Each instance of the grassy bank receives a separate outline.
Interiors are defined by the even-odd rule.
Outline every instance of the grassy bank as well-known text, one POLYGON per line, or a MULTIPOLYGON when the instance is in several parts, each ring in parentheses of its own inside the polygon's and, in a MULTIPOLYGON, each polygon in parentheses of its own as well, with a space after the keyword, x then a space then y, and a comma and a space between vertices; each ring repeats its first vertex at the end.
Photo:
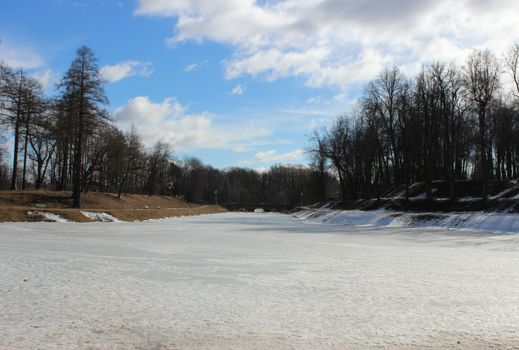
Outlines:
POLYGON ((134 209, 104 210, 98 209, 94 210, 80 209, 43 209, 16 207, 10 208, 4 207, 0 207, 0 222, 35 222, 44 220, 41 215, 36 215, 33 213, 51 213, 57 215, 62 218, 72 222, 93 222, 90 218, 81 213, 81 211, 90 211, 106 213, 120 220, 129 222, 172 217, 188 216, 219 213, 227 211, 219 206, 197 206, 199 207, 179 208, 151 209, 134 209))
POLYGON ((82 209, 71 209, 71 192, 56 192, 44 191, 0 191, 0 222, 32 222, 45 220, 42 216, 34 213, 50 213, 72 222, 92 222, 90 218, 81 213, 81 211, 98 212, 106 213, 122 221, 138 221, 171 217, 187 216, 225 212, 224 208, 217 206, 203 206, 190 204, 179 198, 166 196, 130 195, 124 195, 119 198, 116 194, 106 193, 87 193, 82 196, 82 209))

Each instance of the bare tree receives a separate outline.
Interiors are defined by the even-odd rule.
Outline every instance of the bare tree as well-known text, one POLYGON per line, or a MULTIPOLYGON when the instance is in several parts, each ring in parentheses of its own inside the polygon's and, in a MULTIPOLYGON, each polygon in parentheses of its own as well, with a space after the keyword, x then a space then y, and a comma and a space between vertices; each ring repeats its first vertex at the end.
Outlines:
POLYGON ((518 98, 519 96, 519 43, 515 43, 515 44, 511 46, 507 53, 505 55, 504 60, 507 70, 512 77, 515 85, 515 93, 518 98))
POLYGON ((73 135, 74 149, 73 178, 73 207, 80 208, 80 198, 82 187, 83 147, 89 134, 96 125, 99 120, 106 118, 106 114, 102 107, 108 102, 104 92, 103 81, 100 75, 96 57, 94 53, 90 48, 83 46, 78 49, 76 57, 60 83, 65 100, 68 100, 70 108, 67 112, 71 115, 73 122, 71 133, 73 135))
POLYGON ((35 163, 35 169, 33 168, 36 189, 40 189, 44 182, 49 164, 53 156, 56 149, 56 142, 53 136, 54 126, 49 115, 44 114, 38 116, 33 122, 29 139, 31 147, 31 151, 29 155, 30 159, 35 163))
POLYGON ((327 175, 328 162, 326 154, 326 141, 324 137, 315 129, 310 140, 312 145, 308 150, 311 162, 311 166, 314 171, 316 180, 315 184, 317 196, 318 200, 322 202, 326 199, 327 175))
POLYGON ((130 130, 125 136, 126 146, 127 147, 125 160, 126 168, 122 177, 118 190, 118 198, 120 198, 123 191, 126 193, 135 191, 136 187, 138 172, 144 168, 145 163, 144 150, 144 146, 133 124, 130 130))
POLYGON ((150 195, 155 194, 161 194, 161 191, 164 187, 167 181, 167 172, 168 172, 172 154, 170 145, 165 142, 159 141, 154 144, 152 153, 148 156, 148 173, 146 186, 147 190, 146 192, 150 195))
POLYGON ((2 91, 2 107, 0 110, 0 115, 2 124, 7 126, 13 130, 13 158, 10 190, 17 190, 18 172, 18 167, 20 147, 21 136, 25 136, 24 155, 24 168, 23 173, 25 178, 26 163, 27 157, 28 131, 28 125, 34 109, 36 109, 35 96, 41 96, 40 91, 39 83, 27 76, 23 69, 13 72, 4 66, 1 73, 3 82, 0 83, 2 91), (23 134, 24 127, 26 131, 23 134))
POLYGON ((24 106, 23 121, 24 133, 23 156, 22 179, 22 189, 26 189, 27 185, 27 166, 30 138, 35 133, 31 130, 35 127, 36 122, 46 111, 46 102, 43 93, 43 89, 40 83, 33 79, 27 79, 24 98, 25 101, 24 106))
POLYGON ((399 110, 399 105, 403 92, 406 88, 406 84, 404 76, 398 68, 384 69, 373 82, 368 83, 366 96, 364 100, 364 107, 372 111, 372 115, 376 119, 375 123, 381 127, 386 139, 387 159, 393 170, 393 179, 399 179, 401 174, 401 153, 397 135, 401 124, 399 110))
POLYGON ((492 166, 490 149, 487 144, 488 143, 487 134, 488 125, 487 116, 491 103, 495 97, 496 92, 499 86, 498 74, 499 70, 497 59, 489 50, 476 51, 468 58, 466 66, 467 81, 466 84, 478 116, 480 169, 480 174, 483 185, 482 197, 486 198, 488 194, 487 187, 487 180, 489 176, 489 167, 492 166))

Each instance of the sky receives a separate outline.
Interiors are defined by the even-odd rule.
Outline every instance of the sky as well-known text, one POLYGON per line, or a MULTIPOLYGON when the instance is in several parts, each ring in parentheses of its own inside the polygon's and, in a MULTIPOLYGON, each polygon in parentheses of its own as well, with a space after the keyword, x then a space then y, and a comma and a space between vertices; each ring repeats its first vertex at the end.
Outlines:
POLYGON ((512 43, 519 41, 519 1, 514 0, 158 0, 18 0, 4 2, 0 14, 0 59, 13 67, 26 69, 43 83, 48 93, 52 94, 56 84, 69 66, 78 47, 86 44, 96 53, 110 103, 107 107, 115 124, 124 131, 135 126, 147 147, 161 140, 171 145, 177 157, 194 156, 218 168, 236 166, 264 169, 275 164, 307 164, 306 150, 312 130, 330 125, 337 116, 351 114, 366 83, 386 67, 398 66, 411 77, 424 64, 439 60, 461 64, 473 50, 487 48, 501 56, 512 43))

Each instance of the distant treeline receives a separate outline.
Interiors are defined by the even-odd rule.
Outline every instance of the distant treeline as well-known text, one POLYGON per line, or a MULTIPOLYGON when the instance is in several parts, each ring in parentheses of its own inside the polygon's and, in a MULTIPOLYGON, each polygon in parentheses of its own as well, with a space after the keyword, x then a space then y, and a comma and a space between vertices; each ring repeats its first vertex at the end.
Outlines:
POLYGON ((177 195, 194 202, 257 205, 261 203, 295 205, 320 201, 339 195, 343 199, 372 198, 381 196, 390 188, 419 181, 427 182, 427 196, 432 197, 432 180, 444 180, 452 184, 456 180, 473 179, 481 181, 481 194, 486 195, 486 182, 491 179, 517 179, 519 171, 519 45, 515 44, 500 60, 488 50, 474 51, 467 59, 463 67, 440 62, 427 65, 411 80, 397 68, 386 69, 367 85, 356 110, 351 116, 337 118, 331 127, 314 131, 308 152, 311 159, 310 166, 276 166, 265 172, 239 168, 220 170, 204 164, 196 158, 175 160, 170 145, 159 141, 150 149, 146 149, 136 129, 122 132, 111 121, 105 108, 108 103, 94 53, 87 47, 79 48, 75 58, 59 84, 57 96, 46 97, 41 85, 22 70, 14 70, 0 63, 0 120, 3 131, 10 131, 12 145, 8 151, 5 136, 0 145, 0 189, 43 188, 57 190, 73 190, 74 207, 80 207, 80 193, 88 191, 177 195), (513 90, 503 86, 499 79, 502 74, 509 75, 513 90), (9 150, 12 157, 12 164, 7 164, 9 150))
MULTIPOLYGON (((110 119, 106 110, 108 100, 105 95, 95 55, 89 47, 81 47, 58 86, 59 95, 48 98, 44 93, 41 84, 22 70, 14 70, 4 64, 0 64, 0 120, 2 129, 0 135, 10 132, 13 138, 0 140, 0 189, 32 189, 73 190, 74 207, 80 207, 80 193, 87 191, 113 192, 122 195, 126 193, 157 194, 183 196, 191 202, 213 203, 217 200, 221 203, 256 205, 263 203, 295 205, 323 200, 328 194, 321 191, 318 182, 322 181, 322 175, 309 167, 285 166, 276 166, 265 172, 236 168, 220 170, 204 164, 194 157, 182 160, 175 159, 170 146, 163 142, 158 142, 150 149, 146 149, 136 129, 125 132, 118 129, 110 119), (9 151, 12 157, 12 164, 7 164, 9 151), (12 141, 12 147, 7 148, 7 140, 12 141)), ((335 181, 331 174, 326 174, 326 181, 331 184, 335 181)), ((335 193, 332 185, 329 192, 335 193)))
POLYGON ((387 189, 396 185, 408 185, 418 181, 425 182, 429 199, 433 195, 431 181, 444 180, 450 184, 450 196, 454 196, 453 181, 468 179, 481 181, 481 195, 487 197, 487 181, 491 179, 517 179, 519 172, 519 45, 515 43, 503 57, 499 58, 487 50, 474 51, 467 59, 463 67, 440 62, 425 65, 413 79, 406 77, 398 67, 384 70, 372 81, 367 84, 356 111, 351 116, 338 118, 331 127, 315 131, 311 141, 314 167, 321 172, 333 171, 339 181, 343 199, 371 198, 380 196, 387 189), (508 77, 511 82, 510 86, 503 86, 499 77, 508 77))

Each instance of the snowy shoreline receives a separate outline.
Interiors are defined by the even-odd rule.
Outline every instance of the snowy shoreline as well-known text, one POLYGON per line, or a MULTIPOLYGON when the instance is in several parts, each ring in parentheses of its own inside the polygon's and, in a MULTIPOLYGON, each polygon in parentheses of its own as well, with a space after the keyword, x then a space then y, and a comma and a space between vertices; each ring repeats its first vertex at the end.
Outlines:
POLYGON ((466 230, 481 231, 503 233, 519 233, 519 214, 503 213, 475 212, 453 213, 426 213, 400 212, 383 209, 370 211, 352 210, 308 209, 304 209, 291 215, 296 219, 306 223, 332 225, 345 225, 379 227, 422 228, 434 228, 456 230, 466 230))

